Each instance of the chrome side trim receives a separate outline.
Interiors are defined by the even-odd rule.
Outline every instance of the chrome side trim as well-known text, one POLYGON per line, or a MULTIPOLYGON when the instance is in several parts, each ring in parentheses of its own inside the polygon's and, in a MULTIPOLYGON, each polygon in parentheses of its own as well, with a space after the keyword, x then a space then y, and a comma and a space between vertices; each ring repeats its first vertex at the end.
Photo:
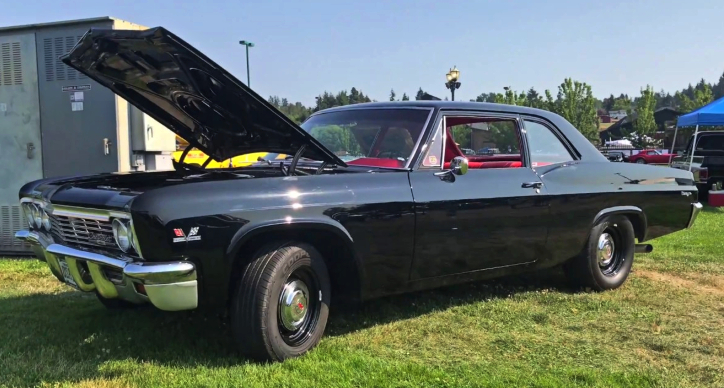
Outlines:
POLYGON ((687 228, 688 229, 692 227, 696 219, 703 208, 702 204, 698 202, 692 204, 692 208, 690 218, 688 223, 687 228))

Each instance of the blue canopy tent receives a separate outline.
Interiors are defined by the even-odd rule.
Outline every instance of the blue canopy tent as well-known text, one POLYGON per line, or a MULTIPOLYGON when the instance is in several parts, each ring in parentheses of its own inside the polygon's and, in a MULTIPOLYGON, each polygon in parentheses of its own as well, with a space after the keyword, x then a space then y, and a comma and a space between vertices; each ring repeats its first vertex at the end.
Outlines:
MULTIPOLYGON (((695 127, 693 143, 692 144, 696 145, 697 136, 699 131, 699 126, 724 126, 724 98, 720 98, 698 109, 687 114, 683 115, 678 118, 671 149, 671 153, 674 154, 674 145, 676 141, 678 129, 681 127, 695 127)), ((691 158, 689 164, 689 170, 691 171, 696 146, 692 147, 691 158)))

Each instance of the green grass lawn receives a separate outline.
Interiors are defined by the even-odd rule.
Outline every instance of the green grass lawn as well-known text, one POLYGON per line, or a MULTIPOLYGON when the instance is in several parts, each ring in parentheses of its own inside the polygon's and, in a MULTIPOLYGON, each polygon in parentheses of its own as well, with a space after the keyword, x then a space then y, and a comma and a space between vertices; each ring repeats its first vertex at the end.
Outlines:
POLYGON ((274 364, 255 364, 236 356, 227 327, 222 319, 197 313, 163 313, 149 308, 121 313, 108 312, 90 295, 72 291, 52 278, 44 264, 35 260, 0 259, 0 386, 72 386, 105 387, 147 386, 304 387, 368 386, 432 387, 463 386, 507 387, 514 386, 559 387, 673 387, 724 386, 724 211, 706 208, 693 229, 655 240, 653 254, 637 256, 632 276, 622 289, 601 293, 576 292, 566 287, 559 272, 460 286, 373 301, 357 310, 333 311, 327 333, 318 348, 302 358, 274 364))

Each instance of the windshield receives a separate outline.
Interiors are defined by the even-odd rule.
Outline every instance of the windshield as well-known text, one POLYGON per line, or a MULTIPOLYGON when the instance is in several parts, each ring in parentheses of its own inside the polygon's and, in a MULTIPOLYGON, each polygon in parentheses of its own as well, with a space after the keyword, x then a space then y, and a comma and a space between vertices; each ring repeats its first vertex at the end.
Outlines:
POLYGON ((431 112, 429 109, 350 109, 333 112, 319 114, 308 119, 301 127, 327 148, 349 164, 358 165, 392 167, 400 168, 405 167, 411 156, 431 112))

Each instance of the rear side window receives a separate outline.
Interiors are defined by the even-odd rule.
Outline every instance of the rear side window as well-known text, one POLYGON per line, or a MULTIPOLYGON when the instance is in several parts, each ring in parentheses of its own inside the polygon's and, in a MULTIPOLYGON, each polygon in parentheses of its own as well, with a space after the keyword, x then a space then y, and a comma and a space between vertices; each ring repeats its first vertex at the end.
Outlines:
POLYGON ((552 131, 550 128, 536 121, 525 120, 525 127, 530 151, 531 165, 533 167, 565 162, 575 160, 568 149, 552 131))

